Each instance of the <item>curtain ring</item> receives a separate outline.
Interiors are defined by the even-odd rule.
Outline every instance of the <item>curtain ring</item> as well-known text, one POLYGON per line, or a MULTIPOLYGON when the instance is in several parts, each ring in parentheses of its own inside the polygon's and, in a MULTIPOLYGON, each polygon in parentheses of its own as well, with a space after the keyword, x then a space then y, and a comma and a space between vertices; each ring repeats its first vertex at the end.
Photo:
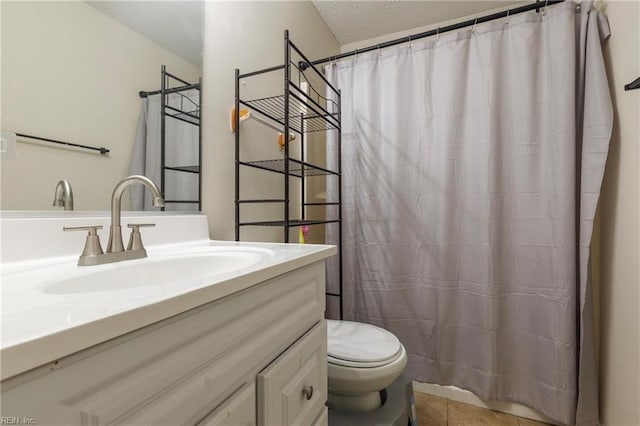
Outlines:
POLYGON ((507 10, 506 13, 506 17, 504 25, 507 26, 509 25, 510 10, 507 10))
POLYGON ((383 56, 381 54, 381 49, 379 44, 377 44, 377 48, 379 56, 379 57, 383 56))
POLYGON ((544 17, 546 15, 548 3, 548 0, 545 0, 544 8, 542 13, 541 16, 544 17))
POLYGON ((413 48, 412 47, 412 42, 411 35, 410 33, 408 37, 409 39, 409 49, 413 48))
POLYGON ((436 42, 439 42, 440 38, 439 27, 437 27, 436 30, 436 42))
POLYGON ((358 60, 358 49, 355 49, 355 61, 357 64, 358 60))
POLYGON ((471 30, 471 33, 475 33, 478 19, 477 16, 474 20, 474 23, 471 30))

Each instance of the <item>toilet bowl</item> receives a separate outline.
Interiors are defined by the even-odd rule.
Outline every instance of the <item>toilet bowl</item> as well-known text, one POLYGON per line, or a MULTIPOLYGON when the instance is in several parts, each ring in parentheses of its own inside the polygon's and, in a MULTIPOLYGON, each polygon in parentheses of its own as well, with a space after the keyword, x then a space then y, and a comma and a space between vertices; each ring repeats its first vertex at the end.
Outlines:
POLYGON ((330 406, 333 410, 353 412, 367 412, 372 411, 380 407, 382 403, 381 392, 395 381, 404 370, 407 362, 406 350, 394 334, 379 327, 363 323, 348 321, 327 320, 328 332, 328 398, 330 406))

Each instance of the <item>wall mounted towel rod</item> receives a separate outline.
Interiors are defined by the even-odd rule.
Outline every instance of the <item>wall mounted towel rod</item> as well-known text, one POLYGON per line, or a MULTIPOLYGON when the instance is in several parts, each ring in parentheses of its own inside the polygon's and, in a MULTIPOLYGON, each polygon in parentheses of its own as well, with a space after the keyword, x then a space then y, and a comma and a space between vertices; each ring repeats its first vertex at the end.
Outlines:
POLYGON ((32 139, 46 142, 64 145, 71 146, 84 149, 99 151, 103 156, 111 151, 104 147, 95 147, 68 142, 56 140, 48 138, 45 138, 37 136, 29 135, 21 133, 16 133, 16 137, 17 136, 24 138, 32 139))
POLYGON ((627 91, 636 89, 640 89, 640 77, 639 77, 632 82, 627 84, 624 87, 626 92, 627 91))

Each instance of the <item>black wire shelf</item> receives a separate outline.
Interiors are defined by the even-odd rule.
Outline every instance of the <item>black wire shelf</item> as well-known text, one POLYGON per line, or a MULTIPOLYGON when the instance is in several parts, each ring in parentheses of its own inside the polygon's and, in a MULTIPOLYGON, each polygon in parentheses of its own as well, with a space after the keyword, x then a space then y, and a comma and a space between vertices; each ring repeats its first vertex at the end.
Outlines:
MULTIPOLYGON (((241 241, 241 229, 256 227, 278 227, 283 232, 282 241, 287 244, 292 238, 292 229, 303 226, 334 224, 338 233, 337 246, 342 245, 342 210, 338 208, 316 215, 307 211, 310 206, 342 206, 341 163, 340 154, 335 171, 305 162, 305 144, 314 140, 306 140, 306 133, 332 131, 339 151, 342 142, 341 133, 341 93, 289 38, 289 31, 284 30, 284 60, 281 65, 241 74, 239 69, 235 69, 235 113, 232 126, 235 130, 235 241, 241 241), (285 140, 283 158, 254 161, 241 161, 241 108, 248 108, 251 113, 250 117, 279 133, 287 135, 298 134, 300 141, 299 160, 291 157, 289 138, 280 136, 279 141, 285 140), (283 198, 241 198, 241 172, 245 166, 283 175, 283 198), (242 85, 246 86, 244 79, 283 70, 284 84, 281 92, 274 92, 275 96, 247 99, 242 97, 242 85), (308 190, 306 178, 316 176, 335 176, 338 191, 337 199, 320 202, 305 202, 308 190), (258 220, 261 212, 250 205, 268 203, 275 204, 270 216, 277 219, 280 215, 274 212, 281 207, 281 220, 258 220), (298 190, 297 186, 291 187, 290 177, 299 177, 300 200, 291 200, 291 190, 298 190), (241 207, 251 207, 255 217, 248 217, 242 221, 241 207), (299 209, 294 220, 291 207, 294 202, 299 209), (313 83, 320 83, 320 92, 313 87, 313 83), (326 215, 330 218, 316 219, 326 215)), ((339 319, 343 318, 343 305, 342 250, 338 250, 337 265, 329 264, 337 267, 338 291, 326 293, 339 299, 339 319)))
MULTIPOLYGON (((289 100, 289 128, 300 134, 305 133, 340 129, 340 124, 337 113, 326 113, 319 111, 308 103, 301 100, 298 96, 290 95, 289 100)), ((285 107, 285 95, 282 95, 250 100, 240 100, 240 103, 275 121, 284 127, 285 107)))
POLYGON ((291 220, 287 222, 282 220, 272 221, 263 221, 241 222, 240 221, 239 226, 266 226, 283 227, 285 226, 290 227, 294 227, 308 225, 315 225, 322 224, 337 223, 341 221, 337 219, 325 220, 311 220, 307 219, 305 220, 291 220))
POLYGON ((165 106, 166 109, 174 110, 179 112, 171 113, 165 112, 165 116, 169 117, 194 125, 199 126, 200 122, 199 115, 199 111, 183 112, 169 106, 165 106))
POLYGON ((303 202, 305 203, 301 203, 305 206, 332 206, 339 205, 342 203, 336 202, 303 202))
MULTIPOLYGON (((305 162, 290 158, 289 161, 289 175, 300 178, 305 177, 335 175, 339 173, 305 162)), ((265 160, 245 162, 239 162, 239 164, 263 170, 285 174, 285 159, 275 159, 273 160, 265 160)))
POLYGON ((251 204, 270 203, 283 203, 287 201, 284 199, 244 199, 242 200, 238 200, 238 203, 243 204, 251 204))
POLYGON ((200 166, 165 166, 164 168, 167 170, 182 172, 192 173, 196 174, 200 173, 200 166))
MULTIPOLYGON (((139 92, 140 97, 147 97, 151 95, 159 95, 160 103, 160 183, 159 187, 166 204, 195 204, 201 211, 202 187, 201 163, 202 157, 202 130, 200 124, 202 99, 201 80, 197 83, 193 84, 168 72, 165 65, 161 65, 161 89, 151 92, 139 92), (177 143, 183 143, 183 140, 167 140, 167 132, 166 127, 168 119, 178 120, 196 127, 198 132, 197 143, 198 161, 185 161, 181 164, 167 164, 167 147, 177 143), (170 171, 175 179, 175 172, 189 173, 196 175, 198 190, 197 199, 168 199, 165 193, 167 180, 170 171)), ((162 207, 163 212, 166 207, 162 207)), ((177 162, 181 160, 172 160, 177 162)))

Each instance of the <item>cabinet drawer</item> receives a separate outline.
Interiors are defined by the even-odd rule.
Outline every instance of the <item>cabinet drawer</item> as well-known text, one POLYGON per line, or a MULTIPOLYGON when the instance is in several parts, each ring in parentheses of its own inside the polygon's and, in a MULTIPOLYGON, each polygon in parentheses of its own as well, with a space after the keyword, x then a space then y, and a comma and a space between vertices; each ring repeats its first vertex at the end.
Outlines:
POLYGON ((256 423, 255 400, 255 383, 251 382, 246 384, 236 392, 204 419, 197 424, 197 426, 252 426, 256 423))
POLYGON ((319 416, 318 416, 313 424, 313 426, 328 426, 328 408, 325 406, 319 416))
POLYGON ((324 407, 327 399, 327 350, 326 321, 322 320, 264 370, 258 376, 258 424, 267 426, 298 425, 311 425, 324 407))

